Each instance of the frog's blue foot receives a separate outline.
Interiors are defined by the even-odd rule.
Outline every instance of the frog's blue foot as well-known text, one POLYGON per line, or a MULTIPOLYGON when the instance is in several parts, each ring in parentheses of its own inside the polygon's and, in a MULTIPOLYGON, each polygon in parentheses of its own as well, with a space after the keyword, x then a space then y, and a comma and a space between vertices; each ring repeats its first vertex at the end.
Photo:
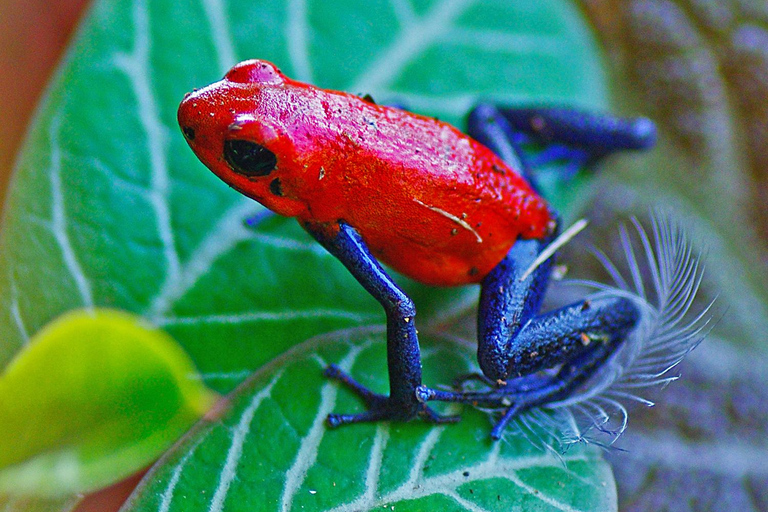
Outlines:
POLYGON ((596 350, 562 366, 555 375, 532 375, 506 381, 491 382, 491 380, 477 374, 461 381, 476 380, 483 382, 487 388, 477 391, 444 391, 421 386, 416 391, 417 399, 423 403, 434 400, 451 402, 468 403, 478 407, 501 410, 502 414, 490 433, 492 439, 496 440, 500 439, 509 422, 522 413, 535 407, 544 406, 565 399, 594 374, 597 369, 615 352, 616 346, 602 345, 596 350))
POLYGON ((386 395, 375 393, 371 391, 344 372, 337 365, 330 365, 324 370, 324 375, 340 382, 360 397, 365 403, 367 408, 366 412, 355 414, 328 414, 327 423, 330 427, 336 427, 348 424, 367 422, 374 422, 383 420, 406 421, 419 417, 431 423, 454 423, 459 421, 459 416, 441 416, 424 404, 415 400, 415 392, 412 400, 398 400, 386 395))

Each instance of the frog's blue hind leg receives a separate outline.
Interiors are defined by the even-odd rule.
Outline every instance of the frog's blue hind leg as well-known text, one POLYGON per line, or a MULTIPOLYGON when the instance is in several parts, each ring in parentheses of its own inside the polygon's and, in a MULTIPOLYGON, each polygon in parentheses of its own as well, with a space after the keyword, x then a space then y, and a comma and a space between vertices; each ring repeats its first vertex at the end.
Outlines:
POLYGON ((414 319, 416 311, 412 301, 387 274, 369 250, 357 232, 352 227, 340 222, 338 232, 329 235, 326 226, 304 225, 305 229, 332 254, 338 258, 358 281, 384 308, 387 319, 387 355, 390 390, 389 396, 373 393, 333 365, 326 369, 325 375, 338 380, 362 397, 368 408, 365 412, 358 414, 331 414, 328 418, 329 426, 335 426, 351 423, 385 420, 406 421, 418 416, 435 423, 454 422, 459 418, 453 416, 441 417, 416 399, 416 388, 421 385, 421 364, 419 344, 414 319))
POLYGON ((565 398, 588 379, 621 345, 637 324, 640 314, 633 302, 626 298, 614 297, 591 301, 581 301, 554 311, 539 313, 553 263, 552 257, 524 278, 526 271, 550 240, 525 240, 517 242, 508 255, 482 282, 478 319, 478 360, 484 376, 481 381, 492 384, 488 390, 475 392, 456 392, 436 390, 421 386, 417 390, 419 400, 425 402, 432 400, 460 402, 506 410, 504 415, 490 435, 497 440, 507 423, 517 414, 533 407, 556 402, 565 398), (538 373, 548 369, 550 373, 538 373))
POLYGON ((641 150, 650 148, 655 144, 656 132, 654 123, 646 118, 622 118, 565 108, 502 108, 485 103, 474 107, 468 118, 468 131, 471 136, 491 149, 514 168, 520 170, 532 185, 536 185, 533 169, 558 161, 566 162, 561 172, 567 177, 572 177, 581 169, 592 165, 605 156, 614 152, 624 150, 641 150), (529 143, 537 143, 546 146, 538 155, 528 155, 522 148, 529 143))

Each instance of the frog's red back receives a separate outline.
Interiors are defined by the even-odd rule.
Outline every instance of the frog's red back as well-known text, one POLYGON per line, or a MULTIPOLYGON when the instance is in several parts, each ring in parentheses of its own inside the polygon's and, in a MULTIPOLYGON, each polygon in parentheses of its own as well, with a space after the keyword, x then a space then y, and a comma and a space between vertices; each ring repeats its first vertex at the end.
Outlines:
POLYGON ((207 166, 228 184, 279 214, 297 217, 300 222, 333 232, 341 220, 355 227, 377 258, 414 279, 433 285, 456 285, 478 282, 501 260, 518 238, 539 238, 549 233, 554 225, 546 203, 517 172, 482 145, 442 121, 375 104, 350 94, 322 89, 286 78, 270 63, 254 60, 238 64, 219 82, 186 96, 179 109, 179 121, 192 149, 207 166), (249 177, 237 172, 224 157, 224 142, 231 139, 253 141, 276 155, 276 167, 265 176, 249 177))

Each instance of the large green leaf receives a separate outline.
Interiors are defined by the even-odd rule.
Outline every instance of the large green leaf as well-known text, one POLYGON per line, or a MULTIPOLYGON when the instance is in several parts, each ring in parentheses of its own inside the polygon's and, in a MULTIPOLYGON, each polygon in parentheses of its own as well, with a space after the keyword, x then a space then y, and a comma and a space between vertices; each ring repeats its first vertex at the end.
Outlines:
MULTIPOLYGON (((418 111, 457 123, 478 96, 506 102, 561 102, 592 109, 607 109, 605 81, 597 48, 578 10, 566 0, 375 2, 232 1, 104 0, 96 3, 43 105, 20 158, 0 235, 0 361, 6 361, 42 326, 64 311, 85 306, 110 306, 138 313, 168 330, 190 354, 209 385, 220 391, 232 390, 249 373, 266 364, 298 364, 302 359, 276 358, 291 347, 319 333, 384 321, 379 307, 339 265, 289 220, 268 217, 253 230, 243 226, 243 219, 263 210, 224 186, 195 160, 175 125, 176 105, 186 91, 217 79, 235 60, 256 57, 272 60, 290 76, 328 87, 370 93, 380 102, 402 100, 418 111)), ((419 307, 421 327, 443 323, 472 303, 474 290, 431 290, 406 282, 419 307)), ((613 485, 603 486, 607 468, 592 454, 565 472, 558 463, 542 462, 540 481, 571 475, 595 492, 577 508, 612 503, 613 485)), ((479 435, 465 436, 472 420, 458 430, 446 429, 456 447, 488 454, 497 450, 479 435)), ((539 489, 501 482, 498 495, 514 504, 531 498, 539 489)), ((332 434, 348 457, 366 458, 345 436, 359 435, 344 429, 332 434)), ((322 388, 316 363, 305 376, 308 397, 322 388)), ((259 457, 247 457, 238 468, 238 476, 260 471, 259 457)), ((391 459, 383 472, 403 473, 414 461, 391 459)), ((528 458, 531 449, 522 442, 504 456, 528 458)), ((411 436, 430 430, 416 424, 393 427, 411 436)), ((576 188, 560 195, 558 206, 568 207, 576 188)), ((373 373, 382 379, 385 358, 378 356, 373 373)), ((252 430, 261 435, 270 431, 266 418, 252 430)), ((304 398, 300 403, 310 411, 319 404, 304 398)), ((207 454, 222 463, 225 454, 215 450, 207 454)), ((234 399, 247 400, 247 388, 234 399)), ((452 375, 440 374, 443 383, 452 375)))
MULTIPOLYGON (((308 341, 256 374, 232 395, 230 407, 215 422, 204 421, 157 465, 124 508, 122 512, 206 510, 210 511, 335 510, 523 510, 527 511, 612 510, 616 507, 610 468, 600 458, 600 449, 579 446, 561 457, 537 450, 523 437, 495 443, 488 438, 489 419, 479 411, 465 409, 461 424, 435 427, 425 425, 367 424, 329 431, 323 420, 330 411, 359 408, 349 394, 321 377, 321 369, 333 362, 361 377, 365 384, 379 390, 386 389, 386 378, 374 369, 385 356, 383 329, 353 329, 308 341)), ((467 372, 472 355, 467 345, 428 337, 424 339, 426 380, 444 379, 447 374, 467 372)))

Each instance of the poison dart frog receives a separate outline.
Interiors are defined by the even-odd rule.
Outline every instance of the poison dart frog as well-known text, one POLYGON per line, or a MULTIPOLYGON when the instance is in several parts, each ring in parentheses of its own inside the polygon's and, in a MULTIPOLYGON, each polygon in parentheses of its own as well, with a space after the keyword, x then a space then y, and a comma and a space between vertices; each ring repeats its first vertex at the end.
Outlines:
POLYGON ((564 398, 606 361, 637 324, 640 313, 631 301, 621 297, 579 302, 544 314, 540 309, 555 257, 531 266, 559 233, 558 216, 538 192, 529 167, 517 149, 521 135, 551 145, 550 154, 579 163, 590 162, 616 150, 648 148, 654 141, 654 124, 647 119, 623 119, 558 108, 501 109, 489 104, 479 105, 469 116, 469 137, 447 123, 343 92, 326 90, 288 78, 274 65, 259 59, 236 64, 221 81, 187 94, 178 109, 178 120, 185 139, 198 158, 224 182, 278 214, 295 218, 313 238, 338 259, 386 311, 390 395, 375 394, 333 365, 325 373, 349 387, 365 401, 366 411, 356 414, 329 414, 329 426, 380 420, 406 421, 418 417, 437 423, 458 421, 457 417, 439 415, 426 404, 430 400, 469 402, 506 411, 491 435, 497 439, 510 419, 524 410, 564 398), (483 392, 441 391, 423 386, 414 304, 389 275, 382 263, 420 282, 438 286, 481 284, 478 314, 478 361, 489 389, 483 392), (518 378, 558 368, 525 385, 515 384, 518 378))

